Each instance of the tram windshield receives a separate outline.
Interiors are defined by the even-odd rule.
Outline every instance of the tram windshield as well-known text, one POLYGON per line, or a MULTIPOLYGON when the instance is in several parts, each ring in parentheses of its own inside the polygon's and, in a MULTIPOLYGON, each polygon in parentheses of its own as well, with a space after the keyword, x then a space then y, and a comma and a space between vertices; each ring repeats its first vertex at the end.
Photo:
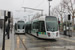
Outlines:
POLYGON ((47 17, 46 20, 46 27, 47 31, 53 31, 51 32, 58 31, 58 23, 56 18, 54 17, 47 17))
POLYGON ((24 24, 18 24, 18 29, 24 29, 24 24))

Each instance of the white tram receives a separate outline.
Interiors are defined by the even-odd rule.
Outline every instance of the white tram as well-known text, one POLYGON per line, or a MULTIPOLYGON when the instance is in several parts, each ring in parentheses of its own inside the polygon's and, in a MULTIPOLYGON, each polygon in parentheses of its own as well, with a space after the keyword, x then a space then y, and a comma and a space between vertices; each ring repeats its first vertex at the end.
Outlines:
POLYGON ((59 28, 58 28, 58 21, 56 17, 53 16, 42 16, 38 18, 33 20, 31 23, 29 22, 29 24, 28 23, 26 27, 27 27, 26 30, 26 32, 31 34, 39 38, 44 38, 44 39, 55 39, 60 37, 59 28), (29 25, 30 25, 30 26, 29 25), (28 27, 29 26, 29 27, 28 27), (30 28, 30 29, 29 29, 30 28))
POLYGON ((15 30, 14 28, 15 33, 25 33, 25 22, 23 21, 17 21, 19 22, 15 23, 15 30))

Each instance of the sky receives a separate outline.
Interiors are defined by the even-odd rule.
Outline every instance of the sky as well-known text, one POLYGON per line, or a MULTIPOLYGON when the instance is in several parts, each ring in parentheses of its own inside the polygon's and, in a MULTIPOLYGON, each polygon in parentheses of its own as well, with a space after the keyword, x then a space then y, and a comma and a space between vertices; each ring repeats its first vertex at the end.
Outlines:
MULTIPOLYGON (((29 7, 39 9, 43 9, 44 11, 48 11, 48 0, 0 0, 0 9, 5 10, 13 10, 11 11, 16 10, 24 9, 21 7, 29 7)), ((51 8, 52 8, 59 4, 61 0, 52 0, 51 3, 51 8)))
MULTIPOLYGON (((43 9, 44 10, 44 14, 48 14, 48 9, 49 7, 48 6, 49 6, 48 2, 49 3, 48 0, 0 0, 0 10, 9 10, 14 12, 13 14, 14 14, 14 17, 18 17, 18 16, 15 16, 15 15, 18 15, 17 13, 14 12, 15 10, 23 10, 23 8, 22 7, 30 7, 30 8, 35 8, 35 9, 43 9)), ((51 9, 54 8, 55 6, 59 5, 60 2, 61 2, 61 0, 53 0, 50 2, 50 5, 51 5, 51 9)), ((20 15, 19 16, 24 15, 21 13, 21 14, 19 13, 20 15)), ((29 10, 30 12, 31 10, 29 10)), ((27 14, 29 14, 29 12, 27 14)), ((19 18, 20 18, 20 17, 19 18)))

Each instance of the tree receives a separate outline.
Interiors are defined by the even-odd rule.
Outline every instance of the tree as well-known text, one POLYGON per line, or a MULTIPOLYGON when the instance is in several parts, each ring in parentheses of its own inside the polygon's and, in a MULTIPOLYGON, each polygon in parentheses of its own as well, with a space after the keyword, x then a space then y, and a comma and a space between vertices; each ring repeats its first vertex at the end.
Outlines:
POLYGON ((38 13, 37 13, 33 16, 32 20, 40 17, 42 15, 38 13))
POLYGON ((72 16, 72 24, 74 27, 74 17, 73 17, 75 12, 74 11, 73 4, 72 0, 63 0, 63 4, 64 2, 63 6, 65 6, 64 9, 65 7, 72 16))
MULTIPOLYGON (((57 6, 53 8, 53 13, 56 13, 52 15, 58 14, 59 16, 60 14, 61 19, 61 23, 63 23, 63 15, 65 12, 68 16, 68 13, 71 14, 73 17, 74 15, 74 12, 75 14, 73 6, 73 2, 72 1, 74 0, 62 0, 60 4, 60 5, 57 6)), ((72 24, 74 27, 74 17, 73 18, 72 16, 72 24)))
POLYGON ((52 13, 52 15, 56 16, 60 16, 61 18, 61 23, 63 23, 63 16, 64 12, 63 5, 64 4, 60 3, 61 4, 53 8, 52 13))

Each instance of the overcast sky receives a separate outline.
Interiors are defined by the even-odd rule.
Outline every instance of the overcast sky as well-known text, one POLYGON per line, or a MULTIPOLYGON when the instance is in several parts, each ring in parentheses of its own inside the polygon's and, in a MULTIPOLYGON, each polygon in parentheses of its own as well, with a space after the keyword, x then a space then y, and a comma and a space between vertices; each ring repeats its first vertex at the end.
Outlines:
MULTIPOLYGON (((11 10, 11 11, 14 11, 14 10, 20 10, 23 9, 22 7, 31 7, 31 8, 42 9, 44 10, 44 14, 48 14, 48 8, 50 8, 48 7, 48 0, 0 0, 0 10, 11 10)), ((56 6, 61 2, 61 0, 52 0, 50 3, 51 3, 51 9, 56 6)), ((15 16, 18 17, 18 16, 15 16)), ((19 14, 20 14, 20 13, 19 14)), ((22 14, 22 13, 21 13, 22 14)), ((20 15, 19 16, 20 16, 20 15)))
MULTIPOLYGON (((0 0, 0 9, 7 10, 13 10, 22 9, 22 7, 30 7, 39 9, 39 8, 44 10, 47 11, 48 7, 48 0, 0 0)), ((53 8, 54 7, 60 3, 60 0, 52 0, 51 3, 51 8, 53 8)))

